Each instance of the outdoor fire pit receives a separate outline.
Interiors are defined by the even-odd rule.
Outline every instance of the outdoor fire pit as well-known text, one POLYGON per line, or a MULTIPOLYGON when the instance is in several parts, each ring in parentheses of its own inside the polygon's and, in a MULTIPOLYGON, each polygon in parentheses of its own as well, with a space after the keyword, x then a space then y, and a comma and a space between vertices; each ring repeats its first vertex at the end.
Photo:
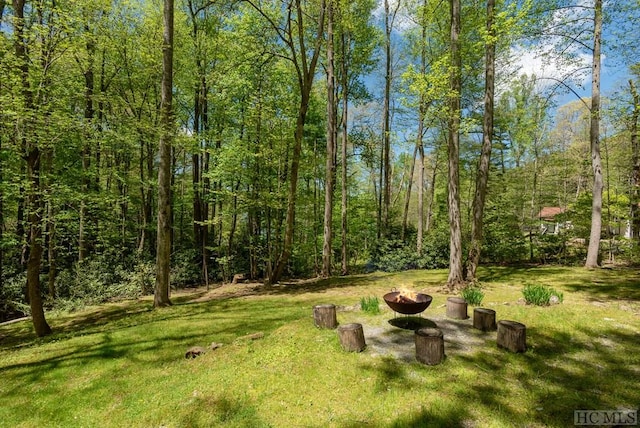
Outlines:
POLYGON ((426 294, 403 291, 393 291, 386 294, 383 297, 388 306, 396 312, 407 315, 414 315, 422 312, 432 303, 432 296, 426 294))

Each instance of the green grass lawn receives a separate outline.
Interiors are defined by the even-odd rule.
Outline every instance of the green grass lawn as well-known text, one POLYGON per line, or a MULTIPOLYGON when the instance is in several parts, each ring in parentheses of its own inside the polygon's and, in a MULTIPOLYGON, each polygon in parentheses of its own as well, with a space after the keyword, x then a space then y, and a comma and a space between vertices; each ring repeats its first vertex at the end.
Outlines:
MULTIPOLYGON (((375 355, 368 349, 359 354, 342 352, 335 331, 314 328, 312 307, 318 304, 357 305, 364 296, 381 296, 395 286, 430 293, 435 299, 424 315, 444 315, 447 295, 440 292, 446 271, 412 271, 394 274, 374 273, 256 291, 253 295, 209 299, 203 294, 175 294, 173 307, 153 311, 150 299, 110 304, 70 314, 47 314, 55 334, 42 339, 35 338, 29 321, 0 326, 0 426, 5 427, 447 427, 572 426, 574 409, 637 409, 640 401, 640 273, 632 269, 590 270, 556 267, 534 268, 482 268, 479 273, 485 296, 482 306, 496 309, 498 319, 513 319, 527 325, 528 352, 514 355, 491 345, 464 354, 445 348, 447 357, 441 365, 431 367, 375 355), (536 308, 518 303, 524 283, 533 281, 548 285, 565 294, 563 304, 536 308), (190 346, 205 346, 218 341, 225 346, 190 361, 183 356, 190 346), (246 334, 264 332, 260 340, 241 339, 246 334)), ((383 322, 394 314, 387 310, 375 316, 358 311, 338 312, 339 323, 362 321, 383 322)))

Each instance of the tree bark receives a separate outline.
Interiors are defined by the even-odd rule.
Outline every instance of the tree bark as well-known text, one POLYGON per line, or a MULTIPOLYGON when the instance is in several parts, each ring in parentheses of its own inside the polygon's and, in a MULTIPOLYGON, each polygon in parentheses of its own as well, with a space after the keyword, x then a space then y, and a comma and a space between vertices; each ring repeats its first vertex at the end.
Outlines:
POLYGON ((282 251, 274 269, 267 282, 273 284, 281 278, 291 255, 293 242, 295 223, 295 210, 297 195, 298 177, 304 131, 304 127, 309 106, 310 97, 316 68, 321 49, 322 37, 326 4, 323 0, 320 6, 320 17, 318 21, 317 36, 311 58, 307 58, 308 53, 304 48, 305 30, 302 4, 300 0, 295 0, 294 4, 296 12, 296 22, 293 21, 293 17, 289 15, 288 26, 291 32, 290 36, 284 40, 290 48, 297 73, 300 92, 300 102, 294 136, 294 144, 290 172, 289 192, 287 206, 285 234, 282 251), (297 51, 293 40, 292 25, 296 25, 296 37, 303 45, 297 51))
POLYGON ((526 326, 518 322, 506 320, 501 320, 497 322, 497 346, 501 348, 507 349, 512 352, 520 353, 526 351, 526 326))
POLYGON ((162 100, 161 105, 161 133, 159 145, 158 192, 158 218, 156 267, 157 271, 154 298, 154 307, 159 307, 171 305, 169 297, 170 279, 171 233, 171 174, 172 156, 171 151, 173 135, 172 91, 173 81, 173 36, 174 4, 173 0, 164 0, 163 21, 163 67, 161 91, 162 100))
POLYGON ((631 133, 632 167, 631 184, 631 224, 632 238, 637 241, 640 241, 640 187, 640 147, 638 135, 638 121, 640 117, 640 98, 632 80, 629 80, 630 90, 633 102, 633 109, 630 127, 631 133))
POLYGON ((467 265, 467 281, 475 281, 477 268, 479 264, 483 237, 483 215, 487 190, 493 138, 495 75, 495 32, 493 27, 495 0, 487 0, 487 36, 485 58, 485 83, 483 129, 483 140, 477 173, 475 194, 474 195, 471 234, 472 234, 467 265))
MULTIPOLYGON (((412 187, 415 170, 416 159, 418 151, 418 144, 417 142, 415 146, 410 169, 408 182, 407 189, 405 196, 401 234, 401 240, 404 241, 406 235, 409 209, 412 187)), ((418 132, 422 132, 420 122, 418 132)))
POLYGON ((391 46, 392 20, 389 8, 389 0, 385 0, 384 4, 385 16, 385 81, 384 92, 382 141, 382 162, 381 171, 382 183, 381 187, 382 205, 380 212, 381 220, 380 231, 379 235, 387 238, 389 230, 390 203, 391 199, 390 146, 390 103, 391 91, 392 69, 391 46))
POLYGON ((447 282, 447 287, 451 290, 464 283, 462 255, 461 220, 459 186, 459 141, 461 105, 461 74, 462 66, 459 37, 461 25, 460 20, 460 0, 450 0, 451 10, 451 64, 449 112, 448 170, 448 206, 450 233, 450 253, 449 272, 447 282))
POLYGON ((351 324, 340 325, 337 329, 339 340, 343 349, 348 352, 360 352, 365 349, 366 345, 362 324, 358 323, 349 323, 351 324))
POLYGON ((443 332, 437 328, 422 328, 415 331, 414 338, 416 353, 416 359, 423 364, 432 365, 440 364, 444 358, 444 341, 443 332))
POLYGON ((348 257, 347 238, 348 216, 347 182, 348 178, 347 161, 348 129, 348 107, 349 91, 347 61, 345 57, 347 52, 346 41, 346 36, 343 29, 342 36, 342 58, 341 62, 342 72, 342 128, 341 151, 341 239, 341 275, 348 275, 348 257))
POLYGON ((42 214, 43 208, 40 178, 40 167, 41 155, 38 143, 32 133, 34 110, 34 99, 29 80, 29 60, 26 49, 26 40, 24 32, 24 16, 25 0, 13 0, 15 49, 16 57, 19 62, 19 71, 21 78, 21 88, 26 114, 19 127, 21 133, 22 145, 25 150, 26 172, 28 186, 27 195, 27 202, 29 209, 27 220, 29 228, 28 239, 28 256, 26 261, 27 275, 27 294, 30 306, 32 319, 36 335, 40 337, 50 334, 51 329, 46 320, 42 300, 40 285, 40 272, 43 249, 42 234, 42 214))
POLYGON ((600 111, 600 90, 601 56, 602 12, 602 0, 595 0, 594 31, 593 65, 592 80, 591 116, 590 129, 590 138, 591 154, 593 178, 591 228, 585 267, 592 268, 599 266, 599 252, 602 223, 602 207, 603 177, 600 150, 600 137, 599 133, 600 111))
POLYGON ((318 305, 314 306, 313 310, 314 320, 314 324, 316 327, 330 329, 335 329, 338 325, 336 313, 336 306, 333 304, 325 304, 323 305, 318 305))
POLYGON ((324 221, 323 245, 322 258, 322 269, 321 276, 327 278, 331 276, 332 252, 332 232, 333 200, 335 185, 335 175, 336 141, 337 135, 336 128, 337 117, 336 113, 335 92, 334 51, 333 22, 334 16, 334 12, 333 0, 329 0, 327 6, 327 98, 326 163, 325 198, 324 221))

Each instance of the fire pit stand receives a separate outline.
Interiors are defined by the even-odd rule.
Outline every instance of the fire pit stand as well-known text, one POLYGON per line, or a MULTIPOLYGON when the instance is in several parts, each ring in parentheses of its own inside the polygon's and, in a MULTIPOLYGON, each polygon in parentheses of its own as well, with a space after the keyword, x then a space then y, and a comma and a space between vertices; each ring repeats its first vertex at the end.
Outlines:
POLYGON ((432 296, 421 293, 406 293, 398 291, 394 288, 391 292, 384 295, 383 298, 387 304, 394 312, 394 319, 389 321, 390 324, 403 329, 414 330, 425 327, 436 327, 432 321, 422 318, 421 313, 428 308, 432 301, 432 296), (405 317, 397 318, 397 313, 405 315, 405 317))

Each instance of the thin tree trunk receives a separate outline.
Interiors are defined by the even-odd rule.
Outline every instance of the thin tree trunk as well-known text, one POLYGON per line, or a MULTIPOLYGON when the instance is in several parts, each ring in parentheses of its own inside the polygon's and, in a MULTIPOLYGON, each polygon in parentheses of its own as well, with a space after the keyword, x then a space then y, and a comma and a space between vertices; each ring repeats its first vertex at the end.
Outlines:
POLYGON ((435 201, 435 194, 437 173, 439 158, 439 153, 437 147, 434 151, 435 157, 433 164, 433 169, 430 182, 429 195, 429 200, 425 224, 425 234, 431 229, 432 220, 433 216, 433 208, 435 201))
POLYGON ((78 253, 78 261, 82 261, 86 257, 88 244, 87 229, 88 214, 87 209, 87 201, 90 190, 92 186, 90 174, 91 162, 91 142, 93 134, 92 130, 95 115, 94 106, 94 89, 95 83, 94 70, 95 46, 89 33, 90 28, 86 24, 84 28, 87 37, 86 48, 88 64, 84 71, 85 89, 84 134, 84 138, 81 156, 82 162, 82 171, 79 220, 78 253))
POLYGON ((593 65, 592 84, 592 100, 591 109, 590 140, 593 178, 591 228, 585 267, 592 268, 599 266, 599 252, 602 223, 602 207, 603 177, 600 150, 600 136, 599 132, 600 112, 600 89, 601 55, 602 13, 602 0, 595 0, 594 31, 593 65))
POLYGON ((483 236, 483 215, 487 190, 493 137, 495 78, 495 47, 493 22, 494 16, 495 0, 487 0, 487 37, 485 57, 485 84, 483 130, 483 141, 476 179, 476 187, 473 202, 473 212, 472 217, 471 240, 467 265, 467 280, 471 282, 476 281, 476 273, 480 259, 483 236))
POLYGON ((638 121, 640 117, 640 98, 632 80, 629 80, 629 84, 633 102, 633 109, 630 127, 631 131, 632 169, 631 180, 631 234, 633 239, 640 241, 640 187, 640 147, 638 135, 638 121))
POLYGON ((464 283, 462 254, 461 220, 459 186, 459 141, 461 105, 461 74, 462 66, 459 37, 460 33, 460 0, 451 0, 451 66, 450 86, 451 92, 449 103, 449 130, 448 153, 448 203, 450 234, 450 250, 449 273, 447 281, 447 287, 451 290, 464 283))
MULTIPOLYGON (((296 52, 292 41, 289 45, 294 56, 294 64, 297 70, 299 88, 301 92, 296 127, 294 135, 294 144, 291 165, 289 193, 287 205, 286 226, 282 251, 275 268, 267 282, 273 284, 281 278, 291 255, 294 234, 295 220, 295 210, 297 194, 297 185, 304 132, 304 127, 309 106, 310 97, 322 39, 326 2, 322 0, 320 7, 320 16, 317 29, 317 37, 311 59, 307 61, 307 52, 302 46, 299 52, 296 52), (296 59, 300 55, 300 62, 296 59)), ((296 18, 296 36, 300 41, 304 41, 305 28, 303 22, 303 15, 302 4, 300 0, 295 0, 296 18)), ((289 25, 294 25, 291 20, 289 25)))
POLYGON ((27 113, 19 125, 22 141, 22 145, 25 150, 27 182, 28 182, 27 201, 29 208, 27 219, 29 225, 27 269, 27 292, 34 328, 37 336, 41 337, 51 333, 51 329, 45 318, 41 294, 40 281, 40 272, 43 249, 42 238, 42 213, 43 209, 40 178, 40 165, 41 155, 38 145, 31 132, 34 108, 33 94, 30 88, 29 77, 29 59, 26 50, 24 28, 24 16, 25 0, 13 0, 14 18, 15 51, 19 66, 24 103, 27 113))
MULTIPOLYGON (((425 172, 424 155, 424 123, 427 110, 427 101, 424 94, 420 94, 420 98, 418 124, 417 139, 416 146, 419 158, 418 173, 418 190, 417 225, 416 248, 417 254, 421 256, 422 252, 424 233, 424 176, 425 172)), ((427 18, 427 0, 424 0, 422 7, 422 18, 421 41, 420 59, 421 65, 420 71, 423 76, 427 74, 427 26, 426 22, 427 18)))
POLYGON ((335 166, 336 138, 336 125, 337 117, 336 113, 335 92, 334 51, 333 25, 334 13, 333 0, 329 0, 327 6, 327 95, 326 164, 325 200, 324 219, 323 247, 322 258, 322 269, 321 276, 327 278, 331 276, 332 234, 333 200, 335 184, 335 166))
POLYGON ((158 170, 158 211, 157 252, 156 267, 157 271, 154 298, 154 307, 159 307, 171 305, 169 297, 170 279, 171 233, 171 171, 172 155, 171 151, 173 134, 172 92, 173 56, 173 35, 174 5, 173 0, 164 0, 163 23, 163 62, 161 116, 161 133, 159 145, 159 156, 160 162, 158 170))
POLYGON ((390 106, 392 70, 391 45, 391 38, 392 28, 391 17, 389 7, 389 0, 385 0, 384 4, 385 16, 385 82, 383 112, 383 123, 382 136, 383 140, 382 151, 382 179, 381 190, 382 194, 381 225, 381 236, 388 237, 389 225, 391 193, 390 154, 390 106))
MULTIPOLYGON (((415 148, 414 146, 414 151, 408 180, 407 189, 405 196, 401 234, 401 240, 404 241, 406 234, 410 201, 412 188, 413 180, 415 169, 416 159, 418 151, 418 144, 417 142, 415 148)), ((418 127, 419 127, 418 132, 421 133, 421 125, 419 122, 418 127)))
POLYGON ((348 225, 347 220, 348 211, 347 198, 347 156, 348 134, 348 78, 347 61, 345 57, 347 49, 346 44, 346 36, 343 29, 342 36, 342 58, 341 62, 342 72, 342 128, 341 151, 341 236, 342 240, 341 247, 341 275, 348 275, 348 269, 347 229, 348 225))

